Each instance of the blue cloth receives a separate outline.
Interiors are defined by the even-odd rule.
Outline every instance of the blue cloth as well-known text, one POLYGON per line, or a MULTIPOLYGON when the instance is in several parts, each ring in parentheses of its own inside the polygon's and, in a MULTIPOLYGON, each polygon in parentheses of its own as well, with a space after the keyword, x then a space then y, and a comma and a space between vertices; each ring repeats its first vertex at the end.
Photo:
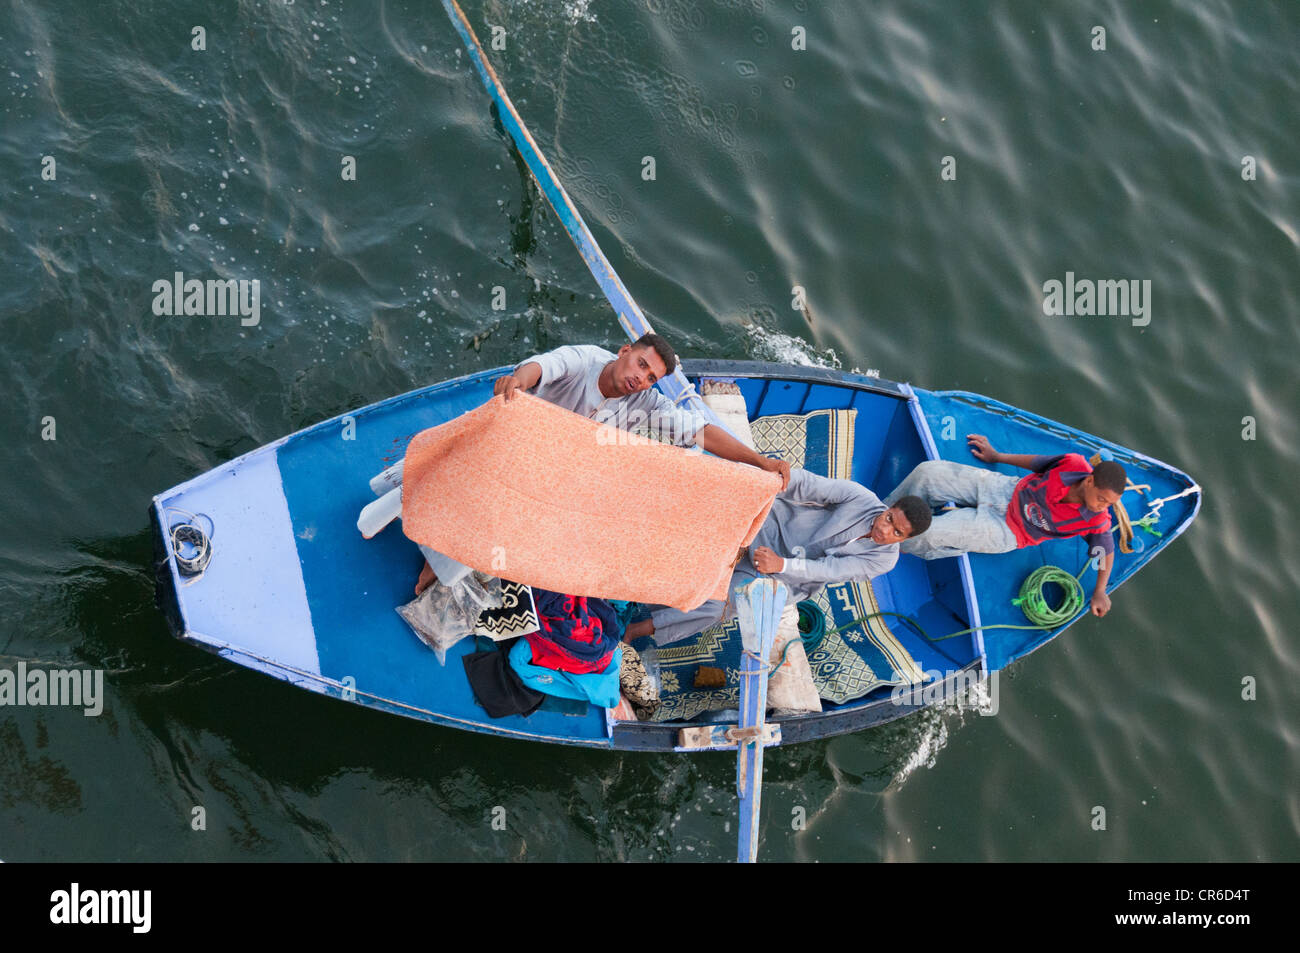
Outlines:
POLYGON ((588 700, 599 707, 614 708, 619 704, 620 690, 619 680, 622 655, 621 646, 615 650, 607 668, 600 673, 577 674, 539 667, 532 664, 532 649, 526 639, 520 639, 511 649, 509 655, 510 664, 526 686, 536 691, 561 697, 588 700))
POLYGON ((650 610, 641 604, 636 602, 616 600, 606 600, 616 613, 620 630, 625 632, 628 627, 634 623, 650 617, 650 610))

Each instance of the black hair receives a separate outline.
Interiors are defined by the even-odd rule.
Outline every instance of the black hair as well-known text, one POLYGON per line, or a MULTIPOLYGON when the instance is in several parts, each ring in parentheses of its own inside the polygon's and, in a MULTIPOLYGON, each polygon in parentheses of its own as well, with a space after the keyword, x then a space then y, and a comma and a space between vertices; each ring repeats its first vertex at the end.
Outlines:
POLYGON ((660 335, 653 333, 648 333, 643 335, 631 345, 635 349, 648 347, 653 349, 665 364, 667 374, 672 374, 678 363, 677 355, 669 343, 660 335))
POLYGON ((932 519, 931 506, 918 496, 910 495, 898 499, 893 505, 900 510, 912 527, 910 538, 921 535, 930 527, 932 519))
POLYGON ((1127 475, 1122 465, 1113 461, 1101 461, 1092 469, 1092 475, 1094 479, 1094 485, 1100 489, 1123 493, 1127 484, 1127 475))

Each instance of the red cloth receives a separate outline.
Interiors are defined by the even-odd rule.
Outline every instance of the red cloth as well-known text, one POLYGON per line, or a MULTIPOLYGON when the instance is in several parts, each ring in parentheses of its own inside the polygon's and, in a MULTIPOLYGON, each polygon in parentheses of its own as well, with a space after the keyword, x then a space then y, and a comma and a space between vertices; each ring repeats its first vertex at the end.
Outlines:
POLYGON ((530 633, 524 636, 532 649, 531 664, 542 667, 577 674, 584 674, 604 671, 609 665, 613 652, 613 648, 594 662, 580 661, 563 652, 552 642, 539 633, 530 633))

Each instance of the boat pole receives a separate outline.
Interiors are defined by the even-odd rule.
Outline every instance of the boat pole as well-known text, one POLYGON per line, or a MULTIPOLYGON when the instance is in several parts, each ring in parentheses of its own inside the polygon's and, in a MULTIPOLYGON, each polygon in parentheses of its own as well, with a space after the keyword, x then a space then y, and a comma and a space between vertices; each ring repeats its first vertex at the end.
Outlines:
MULTIPOLYGON (((600 248, 579 212, 534 141, 500 82, 466 16, 456 0, 442 0, 443 6, 466 47, 471 61, 495 104, 502 124, 521 154, 528 168, 617 315, 620 325, 631 340, 635 340, 653 329, 600 248)), ((710 423, 723 426, 713 411, 702 400, 679 366, 657 384, 674 403, 702 416, 710 423)))
POLYGON ((739 702, 740 720, 738 727, 729 733, 737 742, 737 792, 740 804, 737 860, 741 863, 753 863, 757 857, 764 747, 779 742, 779 726, 765 724, 767 687, 773 643, 787 596, 786 586, 769 577, 757 579, 735 591, 737 615, 742 637, 743 650, 740 668, 739 702))
MULTIPOLYGON (((754 581, 737 603, 746 648, 741 665, 741 723, 724 743, 737 743, 737 789, 740 799, 739 862, 754 862, 757 853, 763 750, 766 745, 779 743, 779 725, 765 725, 767 679, 771 646, 786 597, 786 588, 769 579, 754 581)), ((497 76, 457 0, 442 0, 443 6, 466 47, 473 64, 497 108, 500 119, 538 185, 610 303, 630 341, 654 330, 597 244, 584 220, 531 136, 497 76)), ((657 384, 670 399, 730 433, 689 382, 679 366, 657 384)))

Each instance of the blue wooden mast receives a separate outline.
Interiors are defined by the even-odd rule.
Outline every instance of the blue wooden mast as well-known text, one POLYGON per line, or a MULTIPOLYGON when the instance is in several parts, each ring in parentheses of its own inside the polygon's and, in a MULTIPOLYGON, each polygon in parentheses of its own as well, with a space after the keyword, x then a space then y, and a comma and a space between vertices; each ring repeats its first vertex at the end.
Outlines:
MULTIPOLYGON (((777 728, 765 724, 767 678, 770 650, 786 595, 785 587, 767 579, 757 580, 738 593, 738 610, 745 647, 740 686, 741 724, 728 733, 738 748, 737 790, 741 803, 738 856, 739 862, 754 862, 757 853, 763 748, 776 741, 771 732, 777 728)), ((528 131, 483 52, 476 35, 456 0, 441 0, 498 110, 502 124, 516 145, 541 190, 556 213, 618 317, 621 326, 632 341, 653 329, 598 245, 581 216, 528 131)), ((670 399, 726 430, 714 412, 704 403, 679 366, 657 384, 670 399)))
MULTIPOLYGON (((443 6, 466 46, 471 60, 493 101, 497 104, 501 122, 519 150, 542 192, 556 213, 618 317, 618 322, 632 341, 653 329, 598 245, 582 217, 528 131, 483 51, 478 39, 456 0, 442 0, 443 6)), ((675 403, 703 416, 710 423, 723 427, 717 416, 703 402, 679 366, 656 385, 675 403)))
POLYGON ((787 596, 786 586, 770 578, 760 578, 735 591, 738 624, 741 630, 743 647, 739 691, 740 723, 732 735, 738 743, 737 792, 740 800, 738 862, 753 863, 757 857, 764 747, 779 740, 771 734, 776 727, 765 725, 767 688, 773 642, 787 596))

